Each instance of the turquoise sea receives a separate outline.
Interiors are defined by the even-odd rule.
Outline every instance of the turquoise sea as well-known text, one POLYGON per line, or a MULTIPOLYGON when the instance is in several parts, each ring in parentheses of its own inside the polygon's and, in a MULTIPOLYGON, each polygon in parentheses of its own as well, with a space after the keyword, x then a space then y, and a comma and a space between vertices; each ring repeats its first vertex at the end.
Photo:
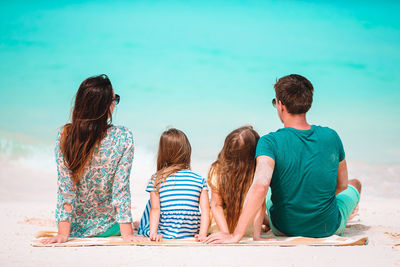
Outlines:
POLYGON ((315 88, 314 104, 308 116, 309 121, 314 124, 329 126, 337 130, 343 141, 348 161, 367 166, 388 166, 400 171, 400 119, 400 22, 398 18, 400 2, 393 1, 9 1, 0 3, 0 115, 0 156, 2 160, 13 160, 23 157, 30 157, 40 165, 44 158, 51 158, 57 128, 68 122, 74 96, 80 83, 89 76, 105 73, 110 77, 116 93, 121 94, 121 101, 114 114, 114 124, 127 126, 133 130, 138 153, 155 153, 159 136, 168 126, 176 127, 186 132, 193 146, 193 158, 207 166, 216 157, 227 134, 236 127, 251 123, 261 135, 282 127, 271 102, 274 97, 273 85, 277 78, 292 73, 301 74, 309 78, 315 88))

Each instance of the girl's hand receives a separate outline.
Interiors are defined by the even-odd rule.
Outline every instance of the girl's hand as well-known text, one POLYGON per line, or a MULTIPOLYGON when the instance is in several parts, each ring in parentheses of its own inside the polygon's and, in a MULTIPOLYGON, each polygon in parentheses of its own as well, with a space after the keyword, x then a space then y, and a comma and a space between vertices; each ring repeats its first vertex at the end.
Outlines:
POLYGON ((46 244, 59 243, 63 243, 68 241, 68 237, 66 236, 57 234, 56 236, 46 238, 42 240, 41 241, 42 244, 46 244))
POLYGON ((253 241, 258 241, 262 240, 261 237, 262 236, 254 235, 253 237, 253 241))
POLYGON ((239 243, 240 240, 241 239, 236 237, 232 234, 222 232, 219 232, 212 234, 205 239, 207 240, 203 241, 203 243, 208 244, 228 244, 239 243))
POLYGON ((195 235, 195 240, 198 242, 203 242, 207 237, 207 235, 202 235, 199 234, 195 235))
POLYGON ((163 235, 160 235, 156 233, 150 233, 150 239, 151 241, 155 241, 159 242, 162 241, 163 237, 163 235))
POLYGON ((134 242, 143 242, 148 241, 148 238, 140 236, 130 235, 124 235, 126 236, 122 236, 123 241, 134 242))

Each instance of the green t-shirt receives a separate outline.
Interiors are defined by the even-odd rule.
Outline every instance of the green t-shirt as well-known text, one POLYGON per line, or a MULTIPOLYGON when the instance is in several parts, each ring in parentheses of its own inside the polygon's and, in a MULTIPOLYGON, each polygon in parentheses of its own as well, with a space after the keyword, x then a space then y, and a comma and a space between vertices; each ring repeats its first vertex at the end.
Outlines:
POLYGON ((273 204, 269 211, 273 225, 284 234, 291 236, 324 237, 334 234, 341 222, 341 216, 338 209, 335 195, 339 162, 345 158, 343 146, 338 134, 330 128, 312 125, 310 130, 299 130, 292 128, 283 128, 262 137, 257 144, 256 157, 263 155, 271 157, 276 162, 270 186, 272 191, 271 199, 273 204))

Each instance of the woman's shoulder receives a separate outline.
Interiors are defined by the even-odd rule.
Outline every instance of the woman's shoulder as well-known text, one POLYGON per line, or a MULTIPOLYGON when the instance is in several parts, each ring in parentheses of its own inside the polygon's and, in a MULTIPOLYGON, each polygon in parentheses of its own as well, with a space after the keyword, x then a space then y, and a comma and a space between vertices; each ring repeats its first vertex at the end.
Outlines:
POLYGON ((111 125, 108 130, 108 131, 115 132, 119 133, 132 134, 132 132, 128 127, 122 126, 111 125))
POLYGON ((125 149, 126 148, 134 145, 133 133, 132 132, 129 128, 122 126, 117 126, 111 125, 107 130, 106 136, 105 136, 101 142, 102 146, 102 147, 111 148, 125 149))
POLYGON ((69 123, 64 125, 63 125, 57 128, 56 132, 57 132, 56 136, 56 140, 59 141, 60 141, 62 135, 65 129, 69 127, 67 126, 71 125, 69 123))
POLYGON ((132 131, 128 128, 124 126, 116 126, 112 125, 112 126, 108 128, 107 133, 107 135, 117 137, 123 137, 127 139, 133 139, 133 135, 132 131))

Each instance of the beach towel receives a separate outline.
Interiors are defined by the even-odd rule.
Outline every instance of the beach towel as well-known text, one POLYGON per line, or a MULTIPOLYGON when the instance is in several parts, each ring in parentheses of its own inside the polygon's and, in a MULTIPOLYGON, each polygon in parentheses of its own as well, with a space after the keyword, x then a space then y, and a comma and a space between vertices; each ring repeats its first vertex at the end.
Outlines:
POLYGON ((264 240, 260 241, 253 241, 252 238, 245 238, 237 244, 214 244, 208 245, 198 242, 196 242, 194 238, 189 238, 169 240, 164 240, 160 242, 144 241, 146 242, 126 242, 122 240, 122 238, 117 236, 104 238, 70 238, 67 242, 59 244, 49 244, 45 245, 40 242, 40 240, 46 237, 52 236, 56 234, 56 232, 43 231, 38 233, 34 240, 32 242, 32 246, 37 247, 75 247, 98 246, 169 246, 173 247, 188 246, 354 246, 367 245, 368 241, 368 236, 345 237, 334 235, 329 237, 323 238, 293 237, 279 237, 271 234, 262 236, 264 240))

